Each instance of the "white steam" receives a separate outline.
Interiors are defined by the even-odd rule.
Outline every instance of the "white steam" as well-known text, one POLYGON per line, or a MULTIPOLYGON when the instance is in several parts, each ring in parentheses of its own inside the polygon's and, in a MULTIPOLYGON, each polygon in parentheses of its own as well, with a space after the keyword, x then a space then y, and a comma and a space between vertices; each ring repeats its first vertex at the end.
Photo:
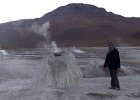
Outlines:
POLYGON ((42 36, 46 39, 46 43, 49 44, 50 44, 51 39, 50 32, 48 30, 50 27, 50 22, 49 21, 47 22, 43 23, 45 24, 40 25, 36 22, 32 24, 31 29, 33 32, 42 36))
POLYGON ((57 47, 56 41, 52 41, 51 44, 52 48, 52 52, 55 53, 61 53, 63 51, 61 49, 57 47))

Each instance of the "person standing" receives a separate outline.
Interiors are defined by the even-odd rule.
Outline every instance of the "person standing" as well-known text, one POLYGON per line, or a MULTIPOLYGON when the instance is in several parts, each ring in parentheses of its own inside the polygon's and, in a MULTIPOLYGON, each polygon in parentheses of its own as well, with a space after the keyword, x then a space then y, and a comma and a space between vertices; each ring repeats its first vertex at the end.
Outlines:
POLYGON ((108 67, 110 73, 111 79, 111 85, 110 89, 113 89, 120 90, 120 86, 119 81, 117 75, 117 71, 119 67, 120 69, 120 61, 119 52, 115 47, 115 43, 114 42, 110 42, 108 45, 108 50, 105 61, 104 66, 104 68, 108 67))

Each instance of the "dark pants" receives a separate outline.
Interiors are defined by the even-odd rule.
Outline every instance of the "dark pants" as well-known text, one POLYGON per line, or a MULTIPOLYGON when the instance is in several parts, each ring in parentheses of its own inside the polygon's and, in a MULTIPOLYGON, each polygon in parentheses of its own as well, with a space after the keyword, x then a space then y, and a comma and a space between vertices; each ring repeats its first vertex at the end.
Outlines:
POLYGON ((110 71, 111 81, 111 87, 114 88, 120 88, 119 81, 117 75, 117 70, 108 70, 110 71))

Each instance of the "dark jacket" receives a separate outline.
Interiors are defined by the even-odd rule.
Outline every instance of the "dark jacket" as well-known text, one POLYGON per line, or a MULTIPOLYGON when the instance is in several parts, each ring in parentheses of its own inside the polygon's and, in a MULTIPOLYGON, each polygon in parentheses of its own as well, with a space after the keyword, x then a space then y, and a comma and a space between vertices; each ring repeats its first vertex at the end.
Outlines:
POLYGON ((110 53, 106 55, 105 64, 104 62, 104 67, 107 67, 111 70, 118 70, 116 69, 120 68, 120 59, 118 50, 115 48, 110 52, 110 53))

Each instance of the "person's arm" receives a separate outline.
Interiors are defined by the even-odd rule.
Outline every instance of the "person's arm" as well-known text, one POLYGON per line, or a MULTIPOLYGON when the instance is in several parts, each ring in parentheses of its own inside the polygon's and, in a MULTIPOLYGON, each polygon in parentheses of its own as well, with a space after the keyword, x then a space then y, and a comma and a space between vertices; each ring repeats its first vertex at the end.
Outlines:
POLYGON ((120 62, 120 58, 119 53, 118 51, 118 64, 119 64, 118 68, 122 68, 119 66, 121 66, 120 62))
POLYGON ((104 68, 106 68, 108 59, 108 54, 107 54, 105 59, 104 68))
POLYGON ((116 61, 117 59, 118 68, 120 68, 120 60, 119 51, 117 49, 117 53, 116 58, 117 58, 116 61))

